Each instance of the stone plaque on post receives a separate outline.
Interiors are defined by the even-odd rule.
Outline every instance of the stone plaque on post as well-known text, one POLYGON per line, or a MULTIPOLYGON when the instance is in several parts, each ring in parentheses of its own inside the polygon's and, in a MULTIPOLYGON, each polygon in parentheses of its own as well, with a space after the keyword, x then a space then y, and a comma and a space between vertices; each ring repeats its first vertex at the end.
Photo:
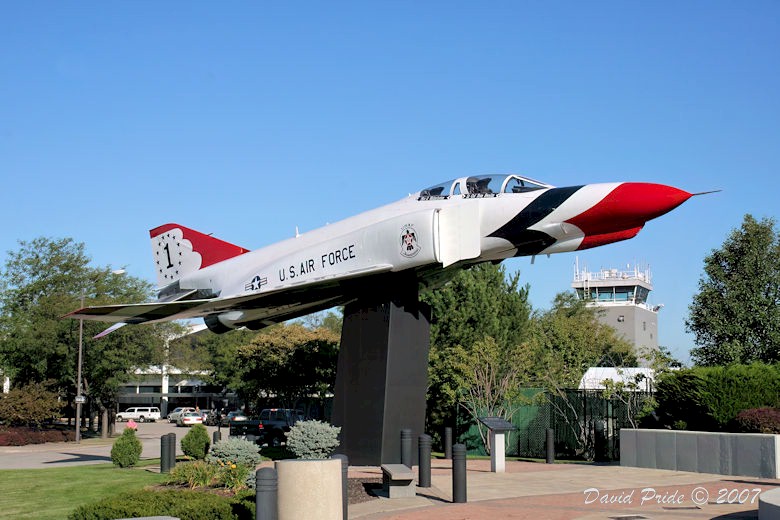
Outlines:
POLYGON ((511 423, 500 417, 483 417, 479 418, 480 422, 488 428, 490 433, 491 453, 491 471, 496 473, 505 472, 505 436, 506 432, 518 429, 511 423))

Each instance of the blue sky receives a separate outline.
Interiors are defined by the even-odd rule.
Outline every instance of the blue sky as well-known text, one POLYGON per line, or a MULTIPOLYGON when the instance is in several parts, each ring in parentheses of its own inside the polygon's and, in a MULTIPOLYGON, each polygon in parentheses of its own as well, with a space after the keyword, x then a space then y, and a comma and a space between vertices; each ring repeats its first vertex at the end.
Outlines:
MULTIPOLYGON (((646 181, 673 185, 692 192, 721 189, 721 193, 692 199, 672 213, 648 224, 636 239, 580 253, 579 260, 593 270, 637 263, 649 265, 654 277, 653 302, 666 305, 659 315, 659 340, 684 360, 694 343, 683 324, 702 272, 703 258, 740 224, 744 213, 777 218, 780 163, 780 3, 772 1, 731 2, 456 2, 38 2, 7 3, 0 18, 0 176, 2 184, 0 263, 22 238, 71 237, 84 243, 97 265, 127 266, 131 274, 154 281, 147 229, 172 221, 254 248, 371 208, 443 180, 473 174, 516 171, 558 186, 609 181, 646 181)), ((572 280, 575 253, 509 261, 505 265, 530 284, 533 306, 544 309, 572 280)))

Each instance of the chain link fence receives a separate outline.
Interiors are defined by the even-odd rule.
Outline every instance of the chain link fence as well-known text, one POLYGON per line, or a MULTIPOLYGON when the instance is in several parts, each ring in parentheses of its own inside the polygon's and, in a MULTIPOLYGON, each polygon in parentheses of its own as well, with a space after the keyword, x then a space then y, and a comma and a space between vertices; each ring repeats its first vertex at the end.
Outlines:
MULTIPOLYGON (((546 429, 551 428, 555 431, 555 448, 556 458, 608 461, 619 459, 619 429, 630 428, 637 412, 652 394, 645 392, 638 392, 609 399, 602 390, 589 390, 567 389, 553 393, 542 389, 524 389, 522 395, 527 404, 519 406, 510 421, 518 428, 507 437, 507 455, 529 458, 546 458, 546 429)), ((484 444, 477 425, 468 416, 460 416, 462 440, 468 446, 470 453, 485 454, 484 444)))

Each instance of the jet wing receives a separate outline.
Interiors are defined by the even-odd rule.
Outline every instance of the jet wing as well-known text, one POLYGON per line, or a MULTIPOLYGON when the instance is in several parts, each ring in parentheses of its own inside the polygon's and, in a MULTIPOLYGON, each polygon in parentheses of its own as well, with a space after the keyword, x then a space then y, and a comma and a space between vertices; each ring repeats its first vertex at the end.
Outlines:
POLYGON ((297 311, 319 307, 323 305, 333 306, 352 299, 352 291, 345 288, 343 283, 358 278, 390 272, 393 266, 389 264, 380 264, 367 268, 348 272, 339 276, 308 282, 304 282, 272 290, 264 290, 234 297, 150 302, 146 303, 93 306, 77 310, 64 316, 68 318, 114 323, 141 324, 210 316, 232 311, 253 311, 254 319, 279 321, 307 313, 297 311))

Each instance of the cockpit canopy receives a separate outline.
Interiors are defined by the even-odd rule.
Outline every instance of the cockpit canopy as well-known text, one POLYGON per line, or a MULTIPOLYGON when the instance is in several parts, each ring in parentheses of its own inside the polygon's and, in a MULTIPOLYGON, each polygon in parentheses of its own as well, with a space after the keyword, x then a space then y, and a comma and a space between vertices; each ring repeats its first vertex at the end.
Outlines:
POLYGON ((552 186, 526 177, 515 175, 496 174, 496 175, 471 176, 448 181, 420 191, 418 200, 446 199, 456 196, 461 196, 465 198, 475 198, 494 197, 506 193, 523 193, 536 190, 552 188, 552 186))

